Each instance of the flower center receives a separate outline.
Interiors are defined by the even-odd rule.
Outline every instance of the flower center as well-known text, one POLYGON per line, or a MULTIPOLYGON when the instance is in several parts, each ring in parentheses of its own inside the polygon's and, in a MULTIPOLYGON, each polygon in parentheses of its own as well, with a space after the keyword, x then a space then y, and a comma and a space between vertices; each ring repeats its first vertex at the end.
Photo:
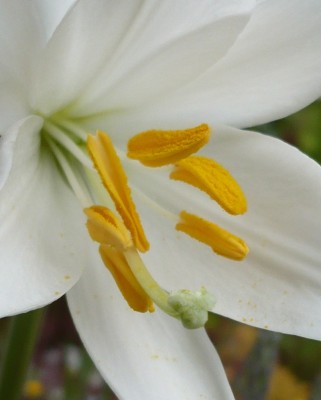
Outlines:
MULTIPOLYGON (((84 206, 84 211, 87 217, 87 227, 90 237, 99 244, 99 250, 102 260, 112 275, 119 289, 131 308, 139 312, 154 311, 154 303, 166 313, 182 321, 183 325, 188 328, 196 328, 204 326, 209 312, 214 306, 214 298, 203 288, 195 292, 184 289, 174 292, 165 291, 154 279, 146 267, 139 253, 147 252, 150 246, 131 195, 127 177, 111 140, 107 134, 98 130, 95 135, 87 135, 76 125, 68 121, 51 122, 47 121, 43 127, 44 136, 64 173, 71 187, 84 206)), ((175 166, 169 178, 189 184, 204 192, 227 212, 233 215, 241 214, 246 211, 246 200, 240 187, 228 171, 215 161, 201 156, 191 156, 208 142, 210 135, 210 130, 206 123, 192 129, 169 131, 152 130, 135 135, 128 143, 128 157, 137 160, 147 167, 159 167, 170 164, 175 166)), ((211 222, 183 210, 177 218, 176 229, 211 247, 215 253, 234 260, 242 260, 248 252, 247 244, 241 239, 211 222)))

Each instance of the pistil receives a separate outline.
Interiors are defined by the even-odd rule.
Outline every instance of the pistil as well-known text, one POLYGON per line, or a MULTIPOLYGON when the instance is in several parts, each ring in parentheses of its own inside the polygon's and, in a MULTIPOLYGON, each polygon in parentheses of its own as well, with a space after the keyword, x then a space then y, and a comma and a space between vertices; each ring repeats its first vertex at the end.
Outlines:
POLYGON ((126 250, 124 254, 133 273, 138 281, 145 291, 153 300, 158 307, 167 314, 181 321, 184 326, 189 329, 196 329, 204 326, 208 319, 208 312, 213 309, 215 302, 214 298, 203 288, 199 291, 194 292, 185 289, 170 293, 161 288, 148 271, 136 250, 133 247, 126 250))
POLYGON ((208 318, 208 312, 214 307, 214 300, 204 289, 194 292, 187 290, 180 290, 173 293, 169 293, 160 286, 148 270, 134 245, 129 232, 121 220, 108 209, 102 206, 93 206, 84 210, 88 218, 87 224, 87 228, 92 239, 100 244, 99 250, 102 259, 106 267, 111 273, 119 289, 130 307, 137 312, 154 312, 154 303, 165 313, 181 321, 185 327, 192 329, 204 326, 208 318))

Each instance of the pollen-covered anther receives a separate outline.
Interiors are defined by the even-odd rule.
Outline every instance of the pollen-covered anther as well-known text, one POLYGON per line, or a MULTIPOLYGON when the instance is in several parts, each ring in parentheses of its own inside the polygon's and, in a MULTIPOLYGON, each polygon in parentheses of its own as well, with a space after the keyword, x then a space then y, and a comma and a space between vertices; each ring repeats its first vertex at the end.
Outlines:
POLYGON ((123 220, 124 224, 130 232, 135 246, 139 251, 144 252, 149 249, 149 243, 146 237, 133 201, 131 195, 131 191, 128 184, 126 175, 119 158, 114 148, 111 140, 106 133, 98 130, 95 136, 89 134, 87 141, 87 149, 93 161, 95 168, 98 172, 104 185, 113 201, 118 212, 123 220))
POLYGON ((111 211, 105 207, 96 205, 89 208, 83 209, 88 218, 86 225, 89 233, 92 239, 97 242, 101 244, 106 244, 115 248, 123 250, 134 245, 129 232, 125 226, 119 218, 111 211))
POLYGON ((171 173, 170 178, 187 183, 205 192, 223 208, 224 210, 233 215, 242 214, 247 211, 247 201, 240 186, 233 177, 228 170, 213 160, 202 156, 191 156, 176 163, 174 171, 171 173))
POLYGON ((152 300, 141 286, 132 272, 126 259, 122 251, 120 251, 107 245, 101 245, 99 250, 104 263, 111 273, 119 289, 130 307, 135 311, 144 313, 148 311, 150 312, 154 312, 155 308, 152 300))
POLYGON ((158 167, 176 162, 191 155, 196 152, 208 142, 210 135, 210 130, 209 126, 205 124, 200 125, 191 129, 179 130, 151 130, 143 132, 131 138, 128 143, 128 151, 127 156, 132 159, 138 160, 143 164, 150 167, 158 167))
POLYGON ((247 244, 242 239, 223 229, 217 225, 192 214, 183 211, 180 213, 181 221, 176 225, 176 229, 185 233, 191 237, 211 247, 214 252, 227 258, 240 261, 243 260, 249 251, 247 244))

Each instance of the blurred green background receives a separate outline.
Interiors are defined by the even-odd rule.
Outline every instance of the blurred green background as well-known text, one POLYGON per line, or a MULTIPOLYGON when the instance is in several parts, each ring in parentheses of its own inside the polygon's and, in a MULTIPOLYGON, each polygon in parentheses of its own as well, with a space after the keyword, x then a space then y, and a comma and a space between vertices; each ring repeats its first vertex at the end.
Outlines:
MULTIPOLYGON (((261 330, 212 314, 207 325, 207 330, 220 355, 237 400, 321 400, 321 342, 261 330)), ((105 400, 116 399, 116 397, 103 381, 83 347, 73 326, 65 301, 61 299, 47 308, 42 324, 41 330, 30 366, 23 399, 52 400, 105 400)), ((255 130, 278 137, 295 146, 321 164, 321 102, 316 102, 305 109, 287 118, 255 128, 255 130)), ((2 319, 0 323, 0 357, 2 356, 5 337, 10 319, 2 319)))

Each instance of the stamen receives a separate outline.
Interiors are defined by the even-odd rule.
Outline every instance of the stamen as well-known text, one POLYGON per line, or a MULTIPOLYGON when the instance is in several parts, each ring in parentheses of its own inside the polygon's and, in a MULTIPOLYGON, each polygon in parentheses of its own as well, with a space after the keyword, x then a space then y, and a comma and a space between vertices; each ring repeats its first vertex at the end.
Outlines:
POLYGON ((86 226, 92 239, 102 244, 106 244, 114 247, 118 249, 122 250, 133 245, 131 237, 127 229, 120 219, 115 216, 108 208, 101 206, 92 206, 92 207, 84 209, 84 211, 88 218, 86 226))
POLYGON ((127 182, 127 178, 120 161, 114 149, 111 140, 105 132, 98 131, 96 136, 90 135, 88 136, 87 143, 88 150, 92 159, 105 187, 109 193, 114 203, 126 226, 130 232, 135 245, 140 251, 144 252, 149 249, 149 244, 146 237, 137 212, 131 196, 131 192, 127 182))
POLYGON ((60 126, 61 126, 69 131, 79 139, 83 142, 85 143, 88 135, 86 131, 81 128, 80 127, 79 125, 69 120, 59 120, 59 122, 60 126))
MULTIPOLYGON (((139 312, 154 312, 154 303, 167 314, 180 320, 184 326, 191 329, 204 326, 215 302, 213 297, 203 288, 199 291, 193 292, 185 289, 170 293, 165 290, 157 283, 144 264, 137 250, 146 251, 149 246, 132 199, 125 172, 109 137, 104 132, 98 131, 96 136, 88 135, 87 144, 88 151, 101 178, 123 222, 104 206, 92 206, 84 210, 88 218, 87 227, 91 238, 100 244, 100 252, 103 262, 112 274, 120 290, 130 307, 139 312)), ((246 200, 239 186, 228 171, 212 160, 201 157, 188 157, 208 141, 209 129, 206 124, 193 129, 184 131, 147 131, 133 138, 129 143, 129 157, 138 159, 145 165, 158 166, 176 162, 176 169, 170 177, 191 184, 207 193, 231 214, 243 213, 246 209, 246 200)), ((210 222, 184 211, 180 214, 181 220, 175 228, 210 246, 216 253, 235 260, 242 260, 248 252, 248 247, 244 241, 210 222)))
POLYGON ((48 121, 46 121, 44 125, 44 129, 53 139, 59 143, 65 148, 82 164, 87 168, 92 169, 92 166, 89 157, 82 151, 80 147, 69 138, 64 131, 63 131, 57 126, 53 124, 48 121))
POLYGON ((179 180, 192 185, 205 192, 223 208, 224 210, 233 215, 242 214, 247 210, 247 202, 242 190, 236 181, 229 172, 229 171, 213 160, 208 158, 197 156, 191 156, 176 163, 176 169, 171 173, 170 177, 175 180, 179 180))
POLYGON ((122 252, 107 245, 101 245, 99 250, 103 261, 105 265, 109 270, 113 276, 118 287, 129 305, 133 310, 144 313, 148 311, 153 312, 155 310, 152 299, 148 296, 144 290, 140 285, 129 267, 127 261, 122 252))
POLYGON ((203 243, 211 247, 214 252, 225 257, 235 260, 243 260, 250 250, 247 245, 243 240, 229 232, 210 222, 192 214, 183 211, 180 213, 181 221, 176 225, 176 229, 185 233, 203 243))
POLYGON ((183 130, 151 130, 140 133, 129 140, 128 145, 128 150, 127 157, 138 160, 143 164, 150 167, 157 167, 169 164, 174 163, 196 152, 208 142, 210 134, 210 129, 208 125, 203 124, 194 128, 183 130))
POLYGON ((87 189, 85 184, 80 176, 77 174, 76 169, 71 167, 71 163, 69 161, 57 145, 50 139, 46 137, 46 140, 54 155, 56 159, 64 173, 70 185, 76 196, 80 201, 83 206, 86 207, 93 203, 90 195, 87 189))
POLYGON ((208 316, 208 311, 212 309, 214 303, 211 296, 203 289, 199 292, 193 292, 186 290, 182 290, 170 294, 160 287, 147 269, 133 244, 129 232, 123 223, 108 208, 101 206, 93 206, 84 210, 88 218, 87 223, 87 228, 92 239, 100 243, 99 249, 102 260, 113 276, 118 287, 130 307, 136 311, 141 312, 154 312, 154 303, 162 310, 169 315, 180 320, 185 327, 192 329, 201 327, 206 323, 208 316))

